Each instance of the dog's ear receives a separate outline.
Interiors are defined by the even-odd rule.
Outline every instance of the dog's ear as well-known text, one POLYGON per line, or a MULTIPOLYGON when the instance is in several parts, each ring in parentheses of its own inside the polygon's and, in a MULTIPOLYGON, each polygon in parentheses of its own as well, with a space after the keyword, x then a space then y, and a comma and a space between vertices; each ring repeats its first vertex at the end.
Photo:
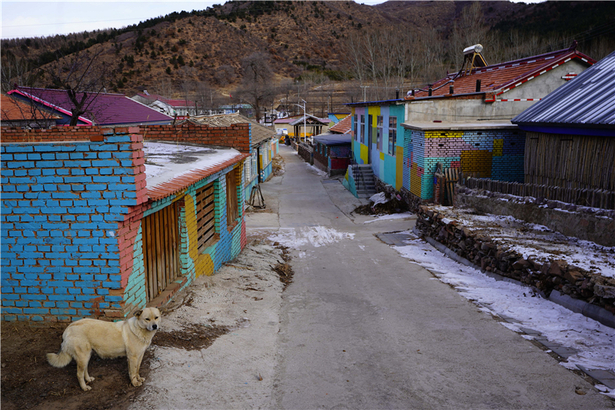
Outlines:
POLYGON ((135 313, 135 317, 139 318, 142 315, 143 311, 144 310, 139 310, 135 313))

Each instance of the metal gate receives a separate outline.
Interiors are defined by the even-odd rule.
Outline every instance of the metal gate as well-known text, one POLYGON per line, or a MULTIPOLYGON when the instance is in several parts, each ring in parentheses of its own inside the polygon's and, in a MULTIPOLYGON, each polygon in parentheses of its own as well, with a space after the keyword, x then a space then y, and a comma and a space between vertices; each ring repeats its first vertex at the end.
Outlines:
POLYGON ((143 246, 147 300, 150 301, 160 294, 167 286, 180 276, 179 250, 180 248, 180 236, 178 230, 177 207, 177 203, 175 203, 159 211, 144 218, 144 223, 142 229, 143 246))

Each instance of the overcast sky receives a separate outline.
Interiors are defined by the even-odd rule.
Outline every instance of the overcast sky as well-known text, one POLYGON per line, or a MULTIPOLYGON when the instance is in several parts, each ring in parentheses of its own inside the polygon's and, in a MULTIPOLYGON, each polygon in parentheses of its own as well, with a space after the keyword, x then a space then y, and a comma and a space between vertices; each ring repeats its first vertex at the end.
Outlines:
MULTIPOLYGON (((84 1, 35 1, 23 0, 18 2, 2 0, 2 24, 1 39, 12 38, 47 36, 58 34, 64 34, 108 28, 118 28, 163 15, 176 11, 183 11, 202 10, 215 4, 224 4, 225 0, 211 1, 193 1, 159 2, 147 0, 120 1, 112 0, 104 2, 84 1)), ((365 0, 357 2, 371 5, 384 2, 382 0, 365 0)))

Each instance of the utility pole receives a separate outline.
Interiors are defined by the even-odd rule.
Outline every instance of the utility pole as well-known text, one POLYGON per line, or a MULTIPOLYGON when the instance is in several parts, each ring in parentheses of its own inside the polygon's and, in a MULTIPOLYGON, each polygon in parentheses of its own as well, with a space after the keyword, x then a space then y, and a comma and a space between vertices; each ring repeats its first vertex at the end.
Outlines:
MULTIPOLYGON (((298 104, 294 104, 296 105, 302 108, 303 108, 304 114, 303 119, 304 125, 303 129, 305 137, 306 143, 307 141, 306 122, 306 104, 307 104, 305 100, 301 99, 302 102, 303 100, 303 105, 298 104)), ((299 141, 301 141, 300 136, 299 134, 299 141)))
POLYGON ((365 103, 366 99, 366 91, 368 87, 369 89, 369 86, 360 86, 363 90, 363 100, 365 103))

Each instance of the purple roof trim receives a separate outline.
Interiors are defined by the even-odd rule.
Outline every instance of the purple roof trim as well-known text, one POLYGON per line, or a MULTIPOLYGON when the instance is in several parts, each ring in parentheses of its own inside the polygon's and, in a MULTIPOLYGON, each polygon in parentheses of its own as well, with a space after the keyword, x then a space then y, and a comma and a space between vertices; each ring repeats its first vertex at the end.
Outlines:
MULTIPOLYGON (((90 102, 87 112, 79 118, 88 123, 94 122, 97 125, 108 125, 131 124, 148 123, 171 122, 173 118, 148 107, 121 94, 99 93, 96 98, 92 97, 87 97, 86 101, 90 102)), ((63 90, 23 87, 19 87, 15 91, 32 98, 36 98, 38 103, 39 102, 66 114, 70 115, 70 109, 71 105, 67 92, 63 90)), ((84 93, 79 93, 77 95, 79 99, 84 93)))

